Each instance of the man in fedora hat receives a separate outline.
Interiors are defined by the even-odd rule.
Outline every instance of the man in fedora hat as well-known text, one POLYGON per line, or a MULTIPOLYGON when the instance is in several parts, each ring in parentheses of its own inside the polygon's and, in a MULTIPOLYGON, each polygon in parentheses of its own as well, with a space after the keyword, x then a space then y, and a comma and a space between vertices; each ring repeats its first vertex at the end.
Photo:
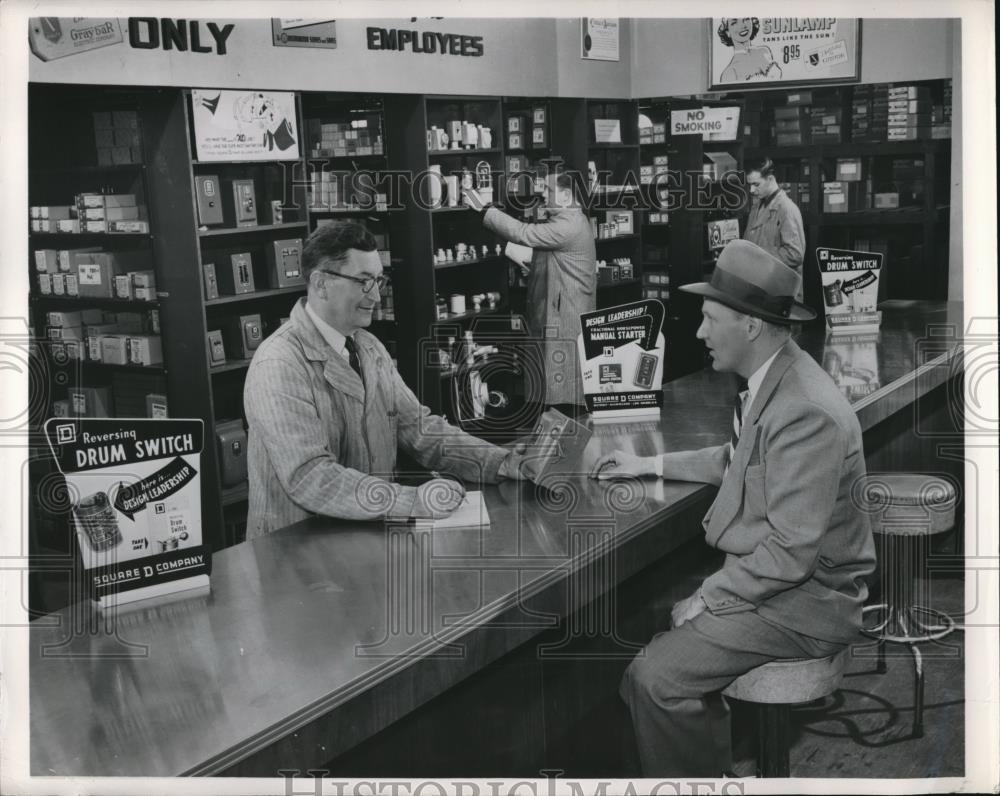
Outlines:
POLYGON ((719 692, 739 676, 773 659, 826 657, 840 651, 856 637, 867 592, 864 578, 875 569, 874 547, 868 519, 852 499, 852 487, 866 473, 860 427, 855 414, 826 373, 790 337, 789 325, 814 318, 813 311, 794 300, 800 279, 794 271, 751 242, 736 239, 724 248, 709 283, 688 284, 680 289, 703 297, 703 320, 696 335, 708 345, 715 370, 733 372, 747 381, 735 408, 731 440, 720 446, 643 458, 620 451, 599 458, 593 471, 595 478, 635 475, 719 484, 719 491, 703 522, 708 543, 726 553, 725 564, 672 609, 672 630, 656 635, 627 670, 620 691, 631 712, 644 776, 718 776, 732 768, 728 709, 719 692))

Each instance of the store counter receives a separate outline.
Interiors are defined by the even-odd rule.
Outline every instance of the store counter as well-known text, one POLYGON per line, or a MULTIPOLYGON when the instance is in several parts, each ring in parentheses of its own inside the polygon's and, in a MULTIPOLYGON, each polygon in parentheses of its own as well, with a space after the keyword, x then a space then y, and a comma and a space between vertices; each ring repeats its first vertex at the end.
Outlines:
MULTIPOLYGON (((460 720, 448 718, 448 695, 457 694, 463 715, 484 711, 470 727, 494 753, 507 737, 504 753, 489 759, 510 767, 481 773, 534 776, 553 757, 555 724, 577 722, 585 706, 570 715, 543 693, 545 660, 553 660, 567 689, 599 690, 590 672, 574 687, 571 669, 589 666, 576 637, 589 637, 600 649, 609 684, 647 638, 608 631, 614 615, 590 615, 591 605, 611 606, 628 580, 655 563, 688 557, 660 591, 684 590, 692 556, 711 559, 697 538, 715 490, 705 485, 647 481, 595 482, 585 474, 603 452, 623 447, 641 455, 718 444, 728 439, 733 377, 704 372, 667 384, 660 421, 596 426, 578 475, 559 477, 548 492, 528 483, 507 482, 485 490, 492 524, 486 529, 421 532, 406 528, 316 518, 214 554, 211 592, 103 617, 85 603, 33 621, 30 633, 31 772, 35 775, 108 775, 163 776, 198 774, 277 776, 280 769, 320 768, 410 722, 413 738, 430 736, 418 717, 429 716, 459 732, 460 720), (517 676, 502 687, 487 680, 521 649, 517 676)), ((821 331, 802 333, 800 343, 843 382, 869 437, 892 415, 916 404, 962 377, 956 336, 928 335, 927 324, 950 323, 961 332, 961 306, 914 304, 886 309, 880 339, 826 342, 821 331)), ((471 775, 469 753, 442 744, 439 735, 430 746, 440 753, 435 775, 471 775)), ((370 761, 367 775, 391 773, 392 761, 373 752, 370 761)), ((385 742, 398 750, 402 735, 385 742)))

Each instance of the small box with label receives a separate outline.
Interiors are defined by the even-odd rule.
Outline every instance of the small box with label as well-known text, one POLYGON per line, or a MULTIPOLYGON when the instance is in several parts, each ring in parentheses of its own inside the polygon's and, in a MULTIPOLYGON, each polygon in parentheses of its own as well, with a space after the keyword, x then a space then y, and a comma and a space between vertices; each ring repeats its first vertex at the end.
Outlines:
POLYGON ((101 361, 106 364, 125 365, 129 364, 128 349, 128 336, 124 334, 114 334, 101 337, 101 361))
POLYGON ((846 213, 850 211, 850 207, 847 183, 842 181, 823 182, 823 213, 846 213))
POLYGON ((132 364, 148 366, 163 364, 161 338, 157 335, 137 335, 129 338, 129 359, 132 364))
POLYGON ((81 417, 98 418, 107 418, 112 416, 111 390, 106 387, 79 387, 68 390, 68 398, 73 414, 81 417))
POLYGON ((839 158, 836 163, 836 179, 839 181, 848 181, 855 182, 864 180, 862 168, 862 162, 861 158, 839 158))
POLYGON ((54 274, 59 271, 59 264, 58 251, 53 249, 39 249, 34 252, 36 270, 40 273, 54 274))
POLYGON ((115 297, 123 299, 134 299, 132 280, 128 274, 121 274, 114 277, 115 291, 115 297))
POLYGON ((634 230, 633 221, 633 211, 627 210, 606 211, 606 223, 616 225, 611 237, 624 235, 633 234, 634 230))
POLYGON ((167 397, 161 394, 151 393, 146 395, 146 417, 156 419, 164 419, 169 417, 168 412, 167 397))

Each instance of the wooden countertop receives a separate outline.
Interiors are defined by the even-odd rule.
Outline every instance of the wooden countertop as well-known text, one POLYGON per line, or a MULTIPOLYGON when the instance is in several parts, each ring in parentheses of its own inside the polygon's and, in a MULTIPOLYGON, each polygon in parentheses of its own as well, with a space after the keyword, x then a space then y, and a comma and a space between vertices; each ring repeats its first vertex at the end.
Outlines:
MULTIPOLYGON (((563 476, 550 492, 528 483, 507 482, 485 490, 492 523, 489 528, 418 533, 406 528, 316 518, 214 554, 211 592, 103 617, 85 603, 33 621, 30 633, 31 772, 35 775, 170 776, 185 774, 276 775, 277 768, 321 765, 558 622, 560 618, 700 533, 700 521, 715 492, 706 485, 646 481, 594 482, 581 475, 563 476)), ((849 397, 867 429, 892 410, 910 404, 961 369, 957 336, 962 330, 961 305, 917 303, 887 305, 879 339, 827 340, 820 330, 805 329, 799 344, 856 387, 849 397), (949 338, 929 327, 950 324, 956 333, 949 338)), ((596 426, 582 461, 581 474, 602 452, 623 447, 642 455, 717 444, 728 438, 733 377, 704 371, 664 386, 665 404, 658 421, 596 426)))

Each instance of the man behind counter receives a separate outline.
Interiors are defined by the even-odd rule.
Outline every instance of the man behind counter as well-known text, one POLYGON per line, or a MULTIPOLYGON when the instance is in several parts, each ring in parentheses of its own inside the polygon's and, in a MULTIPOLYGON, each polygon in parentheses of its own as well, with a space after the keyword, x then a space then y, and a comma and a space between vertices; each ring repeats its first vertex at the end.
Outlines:
POLYGON ((576 197, 572 172, 550 173, 545 181, 545 220, 537 223, 523 223, 492 206, 482 204, 477 193, 470 190, 465 193, 465 200, 472 208, 483 211, 483 226, 508 241, 531 247, 534 251, 527 279, 526 319, 530 335, 541 342, 544 367, 545 391, 542 404, 555 407, 572 416, 585 401, 576 344, 577 337, 581 332, 580 314, 596 310, 596 252, 592 228, 576 197))
POLYGON ((748 381, 734 409, 730 443, 704 449, 642 458, 619 450, 596 461, 594 476, 646 475, 721 485, 704 522, 707 543, 727 553, 723 567, 706 579, 695 593, 673 606, 673 629, 655 636, 626 672, 620 690, 632 714, 644 776, 718 776, 732 767, 728 709, 718 692, 742 674, 768 661, 784 658, 823 658, 844 649, 858 634, 866 591, 864 578, 874 570, 874 547, 869 522, 853 498, 853 488, 866 473, 860 426, 854 412, 824 370, 790 338, 789 324, 814 318, 812 310, 792 300, 799 282, 796 273, 749 241, 736 240, 725 246, 709 282, 683 286, 681 290, 703 296, 703 320, 696 335, 708 345, 715 371, 734 372, 748 381))
POLYGON ((453 513, 465 495, 459 482, 438 477, 416 488, 392 483, 399 447, 425 467, 446 470, 468 481, 496 482, 499 478, 520 478, 520 452, 509 452, 464 433, 424 407, 402 380, 381 341, 367 332, 385 280, 374 237, 359 223, 320 226, 307 240, 303 254, 303 274, 307 282, 307 295, 293 307, 289 320, 258 347, 249 369, 243 394, 248 425, 249 512, 247 536, 249 540, 316 514, 339 518, 368 520, 383 517, 441 518, 453 513))

